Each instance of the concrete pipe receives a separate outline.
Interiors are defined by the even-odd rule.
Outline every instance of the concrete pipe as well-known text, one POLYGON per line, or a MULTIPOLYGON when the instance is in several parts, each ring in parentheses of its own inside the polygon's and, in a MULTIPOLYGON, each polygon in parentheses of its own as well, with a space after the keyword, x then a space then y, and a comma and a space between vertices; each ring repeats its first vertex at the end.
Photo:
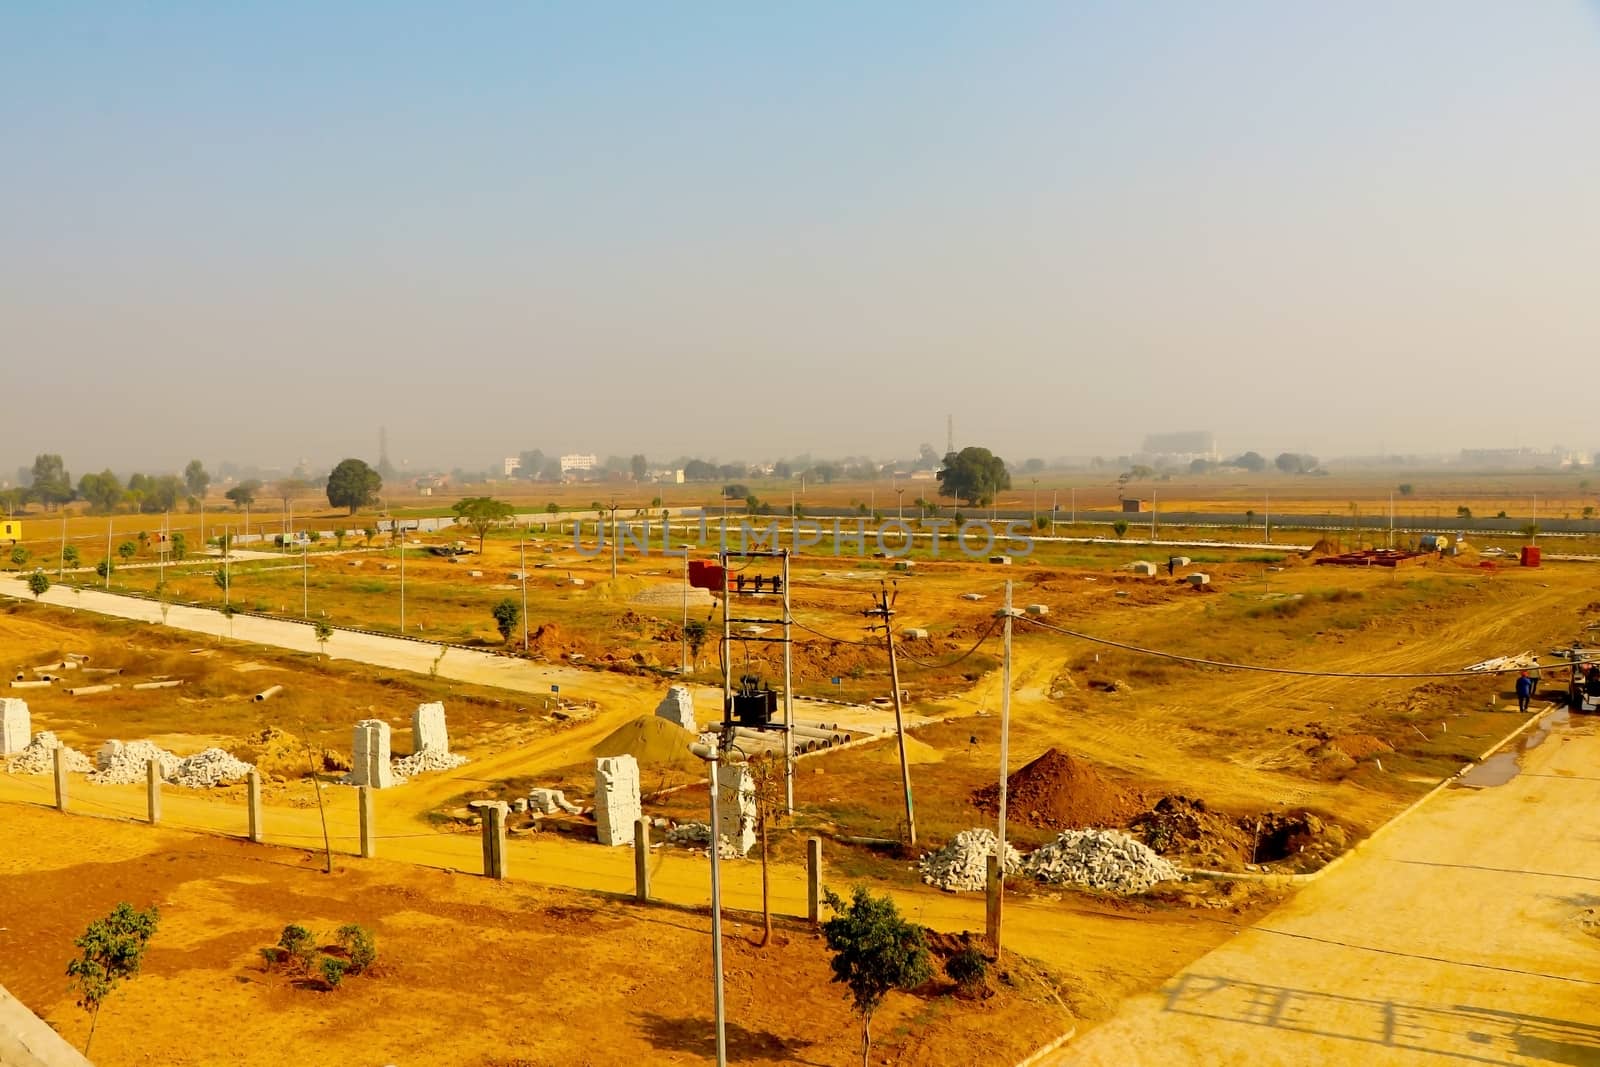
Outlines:
POLYGON ((51 682, 43 680, 34 680, 32 681, 13 681, 10 688, 17 689, 50 688, 51 682))
POLYGON ((281 685, 274 685, 258 693, 253 698, 255 702, 264 702, 282 693, 285 688, 281 685))
POLYGON ((71 688, 65 690, 69 695, 74 696, 87 695, 108 692, 119 687, 113 684, 98 684, 96 685, 82 686, 71 688))
POLYGON ((182 683, 181 679, 153 681, 133 684, 131 688, 135 690, 149 690, 179 687, 182 683))

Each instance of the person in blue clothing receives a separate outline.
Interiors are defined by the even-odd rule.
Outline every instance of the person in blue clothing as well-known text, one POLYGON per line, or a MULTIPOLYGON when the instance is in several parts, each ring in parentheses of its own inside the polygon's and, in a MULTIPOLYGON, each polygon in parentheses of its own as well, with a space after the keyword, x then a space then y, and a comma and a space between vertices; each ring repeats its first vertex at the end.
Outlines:
POLYGON ((1515 688, 1519 709, 1523 713, 1527 713, 1533 693, 1534 684, 1527 671, 1522 671, 1516 682, 1515 688))

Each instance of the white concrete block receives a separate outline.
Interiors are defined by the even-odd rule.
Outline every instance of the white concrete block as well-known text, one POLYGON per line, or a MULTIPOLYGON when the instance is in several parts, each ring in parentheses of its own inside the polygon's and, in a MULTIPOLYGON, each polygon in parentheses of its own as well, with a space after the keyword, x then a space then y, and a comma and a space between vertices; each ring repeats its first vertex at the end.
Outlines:
POLYGON ((29 709, 25 700, 13 698, 0 699, 0 756, 10 755, 19 753, 28 746, 31 740, 31 721, 29 709))
POLYGON ((692 695, 687 686, 673 685, 668 690, 665 696, 655 709, 655 715, 666 719, 692 732, 697 732, 692 695))
POLYGON ((366 719, 357 723, 354 728, 351 780, 354 785, 367 785, 377 788, 386 788, 394 785, 391 764, 391 729, 388 723, 378 719, 366 719))
POLYGON ((746 855, 755 844, 756 803, 754 783, 746 767, 737 764, 719 763, 717 767, 719 814, 719 836, 731 845, 740 856, 746 855))
POLYGON ((594 810, 598 839, 602 845, 617 846, 633 842, 633 824, 642 814, 638 763, 632 755, 614 756, 595 760, 595 797, 594 810))
POLYGON ((440 702, 419 704, 413 715, 413 752, 420 752, 426 750, 448 754, 449 748, 444 705, 440 702))

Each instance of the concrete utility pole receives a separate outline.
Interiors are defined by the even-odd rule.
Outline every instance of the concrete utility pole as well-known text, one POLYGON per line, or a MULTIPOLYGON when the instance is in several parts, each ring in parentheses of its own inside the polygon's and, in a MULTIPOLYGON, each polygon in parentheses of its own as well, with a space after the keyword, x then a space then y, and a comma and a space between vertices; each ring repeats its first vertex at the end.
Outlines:
POLYGON ((689 670, 687 630, 689 606, 689 550, 685 543, 684 554, 684 562, 682 598, 681 647, 681 663, 680 676, 687 677, 689 670))
POLYGON ((1008 578, 1005 589, 1005 602, 1001 613, 1003 617, 1003 659, 1000 755, 998 779, 997 865, 989 931, 993 949, 998 955, 1001 945, 1000 929, 1003 913, 1004 859, 1006 852, 1006 830, 1008 787, 1009 743, 1009 727, 1012 685, 1012 641, 1014 610, 1012 604, 1012 581, 1008 578))
POLYGON ((897 520, 903 521, 903 496, 905 489, 901 487, 897 487, 895 491, 897 495, 897 520))
POLYGON ((523 635, 523 649, 526 654, 529 650, 529 632, 527 608, 527 569, 525 551, 527 535, 526 530, 524 536, 519 543, 519 569, 521 584, 523 635))
POLYGON ((309 540, 303 544, 303 565, 302 569, 303 585, 303 618, 309 618, 308 603, 308 580, 309 558, 309 540))
POLYGON ((903 717, 902 696, 898 676, 897 659, 893 635, 893 606, 887 587, 883 585, 879 599, 873 608, 865 610, 862 614, 880 619, 884 629, 889 659, 891 685, 905 805, 907 841, 908 848, 914 849, 917 845, 913 801, 903 717))
POLYGON ((109 591, 110 577, 112 570, 112 519, 108 515, 108 525, 106 546, 104 588, 109 591))
POLYGON ((614 498, 609 505, 612 544, 611 566, 610 575, 612 581, 616 581, 618 568, 618 556, 619 550, 617 525, 615 517, 618 505, 614 498))
POLYGON ((1071 500, 1071 525, 1076 526, 1076 492, 1075 487, 1070 488, 1071 500))
POLYGON ((58 574, 58 582, 64 579, 65 553, 65 549, 67 541, 67 532, 66 513, 62 509, 61 520, 61 550, 58 574))
POLYGON ((404 533, 400 520, 394 519, 393 524, 394 530, 399 533, 400 539, 399 557, 400 579, 400 629, 403 636, 406 632, 405 603, 405 542, 404 533))
POLYGON ((785 750, 785 781, 786 813, 792 817, 794 807, 794 721, 792 669, 792 619, 790 569, 790 552, 787 548, 782 550, 783 614, 783 643, 785 750))
POLYGON ((1038 485, 1039 479, 1035 477, 1031 479, 1033 488, 1032 521, 1033 528, 1037 529, 1038 507, 1038 485))

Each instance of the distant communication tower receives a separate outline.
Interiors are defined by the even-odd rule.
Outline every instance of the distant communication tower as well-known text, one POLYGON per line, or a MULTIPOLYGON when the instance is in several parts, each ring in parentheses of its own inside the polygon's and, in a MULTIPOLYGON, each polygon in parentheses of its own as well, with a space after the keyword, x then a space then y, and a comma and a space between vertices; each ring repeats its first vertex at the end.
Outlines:
POLYGON ((953 414, 947 414, 947 454, 955 452, 954 441, 954 431, 953 414))

